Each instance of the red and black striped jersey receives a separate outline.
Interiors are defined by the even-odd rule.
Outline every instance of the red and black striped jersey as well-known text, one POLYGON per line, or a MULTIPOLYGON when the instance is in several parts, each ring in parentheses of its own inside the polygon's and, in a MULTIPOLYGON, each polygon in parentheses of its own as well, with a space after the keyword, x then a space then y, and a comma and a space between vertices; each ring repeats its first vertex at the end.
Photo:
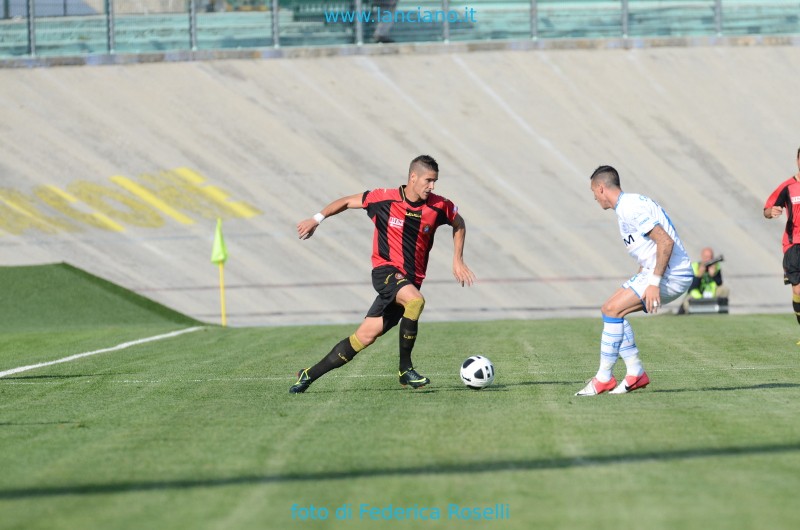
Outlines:
POLYGON ((765 203, 764 210, 776 206, 780 206, 786 209, 787 219, 782 242, 784 254, 793 244, 800 243, 800 182, 793 176, 778 186, 769 197, 765 203))
POLYGON ((373 241, 372 264, 374 268, 390 264, 406 274, 415 284, 420 285, 425 277, 429 254, 434 242, 434 235, 437 228, 444 224, 452 225, 458 211, 457 207, 448 199, 431 193, 426 201, 410 202, 405 196, 404 191, 405 185, 395 189, 378 189, 366 191, 362 198, 362 204, 375 226, 373 241))

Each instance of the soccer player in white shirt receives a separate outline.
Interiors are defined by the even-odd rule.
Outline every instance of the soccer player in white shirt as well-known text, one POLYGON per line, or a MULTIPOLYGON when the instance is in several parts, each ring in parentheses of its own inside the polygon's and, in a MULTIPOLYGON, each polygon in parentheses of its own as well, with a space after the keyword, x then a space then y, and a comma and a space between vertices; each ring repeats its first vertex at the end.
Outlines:
POLYGON ((617 214, 621 238, 629 253, 639 263, 639 272, 614 292, 601 308, 604 325, 601 340, 600 366, 597 373, 576 396, 593 396, 608 391, 612 394, 623 394, 647 386, 650 381, 643 367, 634 339, 634 333, 625 315, 642 310, 655 315, 661 306, 682 296, 691 285, 693 274, 690 260, 669 217, 657 203, 644 195, 625 193, 621 190, 618 172, 612 166, 600 166, 591 175, 591 189, 598 204, 605 210, 613 208, 617 214), (627 370, 626 378, 618 384, 613 375, 613 368, 620 355, 624 360, 627 370))

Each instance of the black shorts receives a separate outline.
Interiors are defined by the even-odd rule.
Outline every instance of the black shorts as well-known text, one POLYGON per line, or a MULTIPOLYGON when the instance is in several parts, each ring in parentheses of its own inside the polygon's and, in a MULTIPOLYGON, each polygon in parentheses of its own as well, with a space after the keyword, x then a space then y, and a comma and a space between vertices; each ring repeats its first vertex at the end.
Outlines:
POLYGON ((785 252, 783 260, 784 276, 784 283, 787 284, 796 285, 800 284, 800 245, 793 245, 785 252))
POLYGON ((384 321, 384 332, 398 323, 404 312, 404 307, 400 304, 396 302, 396 297, 399 290, 409 284, 415 285, 419 290, 420 286, 416 284, 407 278, 406 275, 396 268, 391 266, 382 266, 372 270, 372 278, 373 286, 378 293, 378 295, 367 313, 366 317, 383 317, 384 321))

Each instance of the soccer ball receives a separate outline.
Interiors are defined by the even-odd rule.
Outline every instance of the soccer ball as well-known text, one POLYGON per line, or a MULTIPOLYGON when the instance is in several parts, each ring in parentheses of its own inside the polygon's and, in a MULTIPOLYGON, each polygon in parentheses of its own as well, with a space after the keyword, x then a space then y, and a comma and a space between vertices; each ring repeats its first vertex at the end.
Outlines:
POLYGON ((479 355, 475 355, 468 358, 462 363, 460 371, 460 376, 463 382, 467 387, 475 390, 479 390, 492 384, 495 374, 494 366, 488 358, 479 355))

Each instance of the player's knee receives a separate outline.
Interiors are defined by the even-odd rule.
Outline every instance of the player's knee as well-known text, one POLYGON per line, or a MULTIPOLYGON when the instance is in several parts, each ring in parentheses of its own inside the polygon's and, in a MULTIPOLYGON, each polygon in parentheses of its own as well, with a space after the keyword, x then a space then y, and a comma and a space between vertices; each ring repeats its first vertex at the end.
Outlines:
POLYGON ((425 302, 424 297, 419 297, 410 300, 405 304, 404 317, 413 320, 419 320, 419 319, 424 308, 425 302))
POLYGON ((615 304, 611 302, 606 302, 601 308, 601 313, 605 316, 613 318, 618 318, 622 316, 622 313, 619 307, 615 304))

